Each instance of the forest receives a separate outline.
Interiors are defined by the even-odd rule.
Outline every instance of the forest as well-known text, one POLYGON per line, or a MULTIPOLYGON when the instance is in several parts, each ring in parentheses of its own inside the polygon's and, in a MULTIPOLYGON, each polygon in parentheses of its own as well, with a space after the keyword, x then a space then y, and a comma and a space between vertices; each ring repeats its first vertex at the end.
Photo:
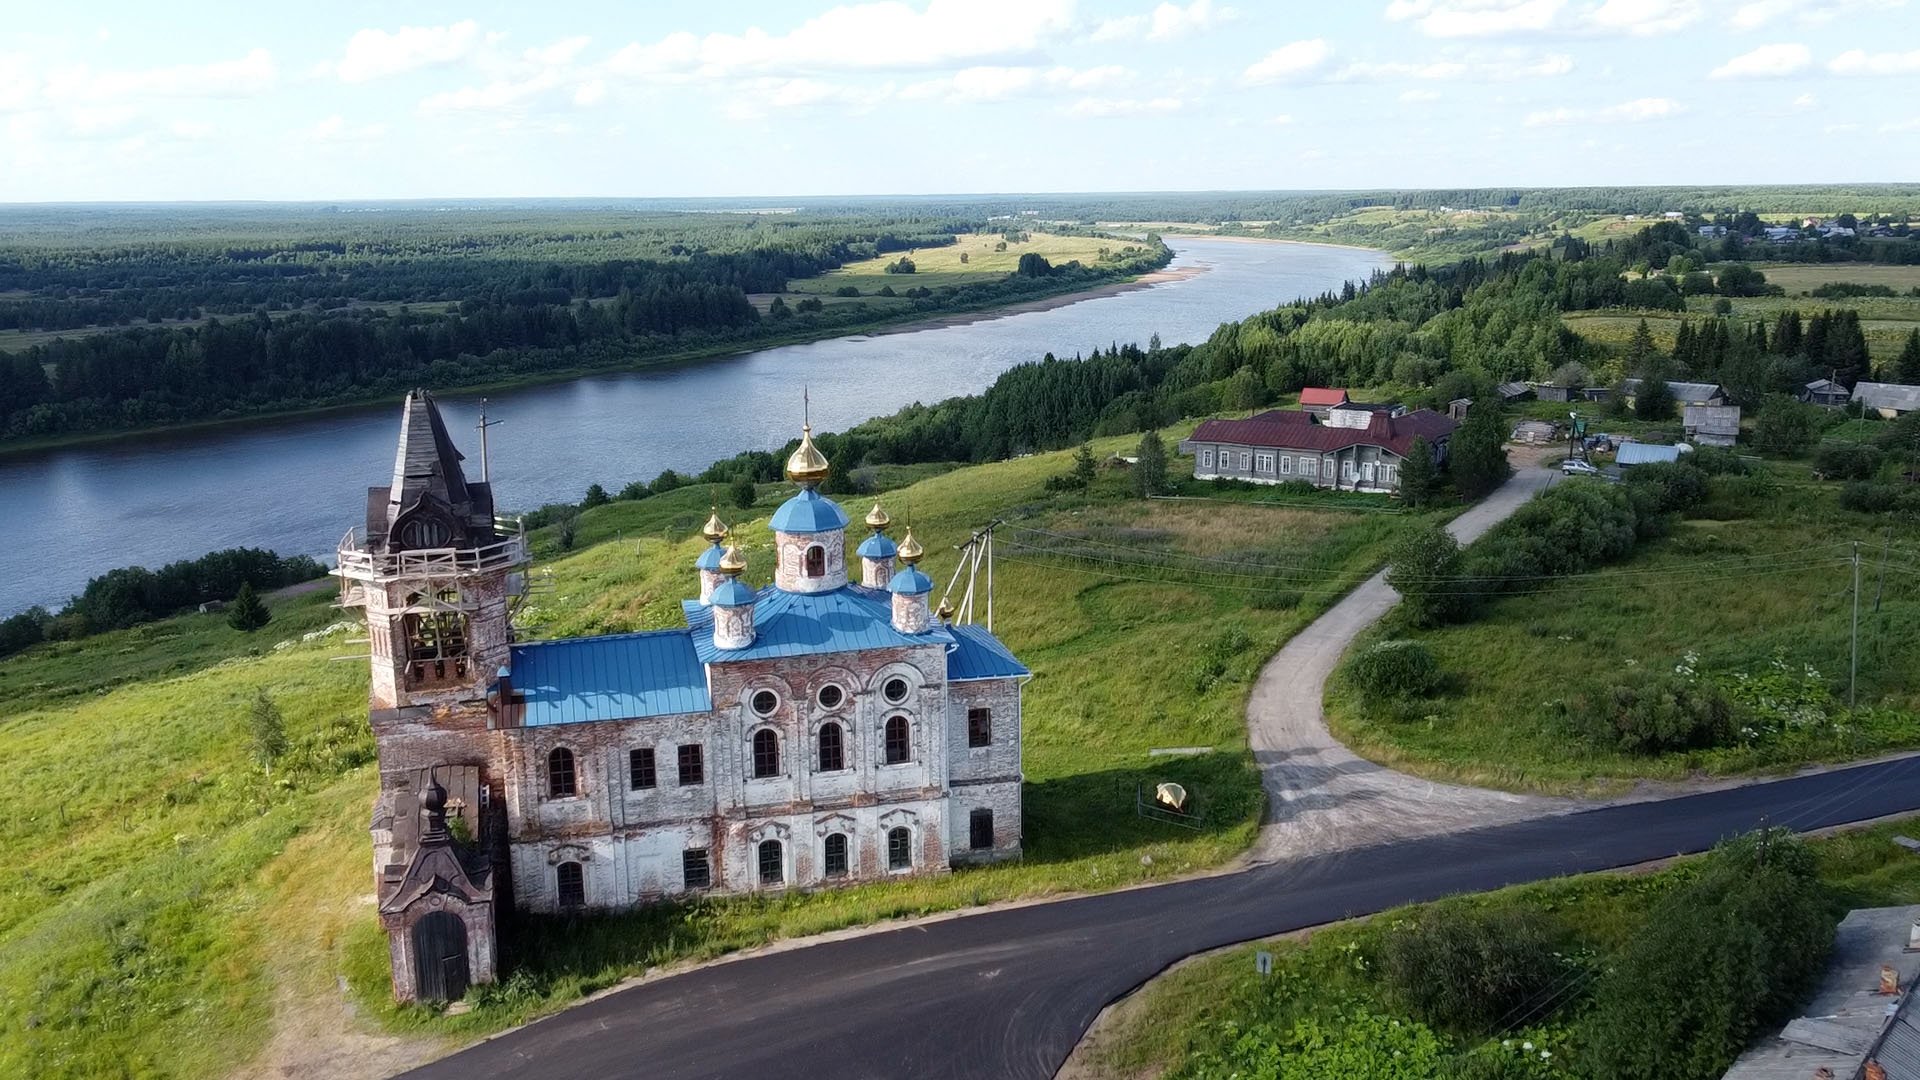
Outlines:
POLYGON ((176 217, 111 213, 83 229, 54 209, 8 210, 10 229, 0 247, 0 331, 37 331, 45 339, 0 356, 0 439, 28 439, 121 430, 362 400, 420 385, 447 387, 513 380, 740 348, 946 310, 965 310, 1070 290, 1155 269, 1171 257, 1164 244, 1136 244, 1090 266, 1075 262, 903 293, 898 303, 755 307, 748 294, 783 293, 790 282, 881 254, 944 246, 982 222, 946 214, 842 217, 479 210, 453 217, 418 208, 359 214, 300 207, 276 216, 257 210, 184 212, 176 217))

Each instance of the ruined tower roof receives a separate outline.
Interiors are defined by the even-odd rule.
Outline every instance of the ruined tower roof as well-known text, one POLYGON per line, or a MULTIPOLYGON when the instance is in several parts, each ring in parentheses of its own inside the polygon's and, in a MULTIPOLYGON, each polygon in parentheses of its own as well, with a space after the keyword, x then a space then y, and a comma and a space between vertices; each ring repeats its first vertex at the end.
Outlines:
POLYGON ((432 394, 416 389, 405 400, 390 486, 369 488, 367 512, 367 541, 370 548, 391 551, 420 548, 467 547, 493 541, 493 499, 489 483, 468 482, 461 464, 464 458, 451 439, 432 394))

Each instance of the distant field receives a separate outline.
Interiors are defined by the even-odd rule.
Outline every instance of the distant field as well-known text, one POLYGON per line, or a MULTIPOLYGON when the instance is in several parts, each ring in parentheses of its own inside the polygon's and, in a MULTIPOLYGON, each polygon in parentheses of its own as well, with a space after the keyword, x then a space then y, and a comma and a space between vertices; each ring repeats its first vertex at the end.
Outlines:
POLYGON ((959 234, 954 245, 921 248, 852 263, 822 275, 789 283, 789 292, 830 296, 837 289, 850 285, 859 288, 864 296, 890 284, 897 291, 915 287, 937 288, 997 280, 1014 271, 1021 255, 1035 251, 1056 265, 1076 260, 1089 267, 1099 262, 1102 251, 1117 251, 1128 243, 1108 238, 1071 236, 1034 232, 1028 242, 1005 241, 1000 233, 959 234), (904 255, 916 266, 913 274, 887 274, 884 267, 896 263, 904 255), (1005 251, 994 249, 1004 241, 1005 251))
MULTIPOLYGON (((1732 319, 1745 324, 1758 320, 1771 324, 1782 311, 1799 310, 1804 316, 1823 310, 1849 309, 1859 311, 1870 354, 1877 364, 1897 359, 1908 335, 1920 324, 1920 298, 1906 297, 1886 298, 1818 299, 1805 296, 1734 298, 1732 319)), ((1686 319, 1697 321, 1711 317, 1712 297, 1692 297, 1687 312, 1637 311, 1566 312, 1562 317, 1567 326, 1592 341, 1617 347, 1626 345, 1639 321, 1645 319, 1658 347, 1671 350, 1681 322, 1686 319)), ((1767 268, 1769 280, 1773 280, 1774 268, 1767 268)))
POLYGON ((1886 285, 1900 293, 1920 286, 1920 265, 1887 265, 1863 263, 1760 263, 1755 266, 1764 272, 1769 282, 1780 286, 1790 294, 1807 292, 1823 284, 1841 282, 1868 285, 1886 285))
MULTIPOLYGON (((166 319, 151 323, 142 320, 121 325, 111 324, 59 330, 0 330, 0 352, 17 352, 34 346, 47 344, 59 338, 82 338, 106 332, 146 326, 166 328, 202 325, 211 317, 193 319, 166 319)), ((395 305, 356 301, 332 311, 339 313, 375 308, 386 309, 405 307, 413 312, 438 314, 450 311, 458 305, 453 302, 418 302, 402 305, 395 305)), ((280 319, 303 311, 312 312, 312 308, 269 312, 269 318, 280 319)), ((231 320, 250 317, 249 313, 233 313, 213 316, 231 320)))

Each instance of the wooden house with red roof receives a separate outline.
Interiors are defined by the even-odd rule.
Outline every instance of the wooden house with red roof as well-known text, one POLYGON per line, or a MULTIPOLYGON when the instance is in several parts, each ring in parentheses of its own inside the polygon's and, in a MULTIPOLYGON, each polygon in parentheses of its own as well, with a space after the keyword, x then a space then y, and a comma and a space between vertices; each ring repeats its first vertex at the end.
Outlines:
POLYGON ((1203 422, 1179 446, 1180 453, 1193 455, 1195 479, 1230 479, 1269 484, 1303 481, 1322 487, 1375 492, 1397 491, 1400 471, 1415 438, 1425 438, 1436 465, 1445 464, 1450 438, 1459 421, 1423 408, 1397 416, 1375 411, 1364 428, 1322 424, 1306 411, 1273 410, 1245 419, 1211 419, 1203 422))
POLYGON ((1303 389, 1300 394, 1301 411, 1324 420, 1331 409, 1348 404, 1349 398, 1346 389, 1309 387, 1303 389))

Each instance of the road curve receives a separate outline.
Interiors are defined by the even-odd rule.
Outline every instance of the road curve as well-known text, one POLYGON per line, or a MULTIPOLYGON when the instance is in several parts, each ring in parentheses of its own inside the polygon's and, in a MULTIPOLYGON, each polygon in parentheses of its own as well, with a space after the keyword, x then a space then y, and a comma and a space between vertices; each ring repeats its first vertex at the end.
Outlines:
MULTIPOLYGON (((1572 801, 1519 795, 1433 782, 1399 773, 1355 755, 1329 733, 1323 710, 1326 682, 1353 641, 1400 600, 1380 571, 1289 640, 1265 666, 1250 693, 1247 709, 1250 742, 1268 798, 1267 819, 1252 856, 1259 862, 1346 850, 1380 843, 1521 820, 1578 808, 1572 801)), ((1449 531, 1464 544, 1478 538, 1546 487, 1558 474, 1538 467, 1538 453, 1522 448, 1511 455, 1517 471, 1502 486, 1448 524, 1449 531)))
POLYGON ((1607 869, 1704 849, 1722 837, 1768 822, 1805 830, 1920 809, 1920 759, 1911 758, 1667 800, 1606 807, 1259 866, 1245 872, 943 920, 701 968, 615 993, 452 1055, 406 1075, 421 1080, 598 1080, 708 1077, 997 1080, 1052 1077, 1101 1008, 1183 957, 1201 951, 1414 902, 1564 874, 1607 869))

